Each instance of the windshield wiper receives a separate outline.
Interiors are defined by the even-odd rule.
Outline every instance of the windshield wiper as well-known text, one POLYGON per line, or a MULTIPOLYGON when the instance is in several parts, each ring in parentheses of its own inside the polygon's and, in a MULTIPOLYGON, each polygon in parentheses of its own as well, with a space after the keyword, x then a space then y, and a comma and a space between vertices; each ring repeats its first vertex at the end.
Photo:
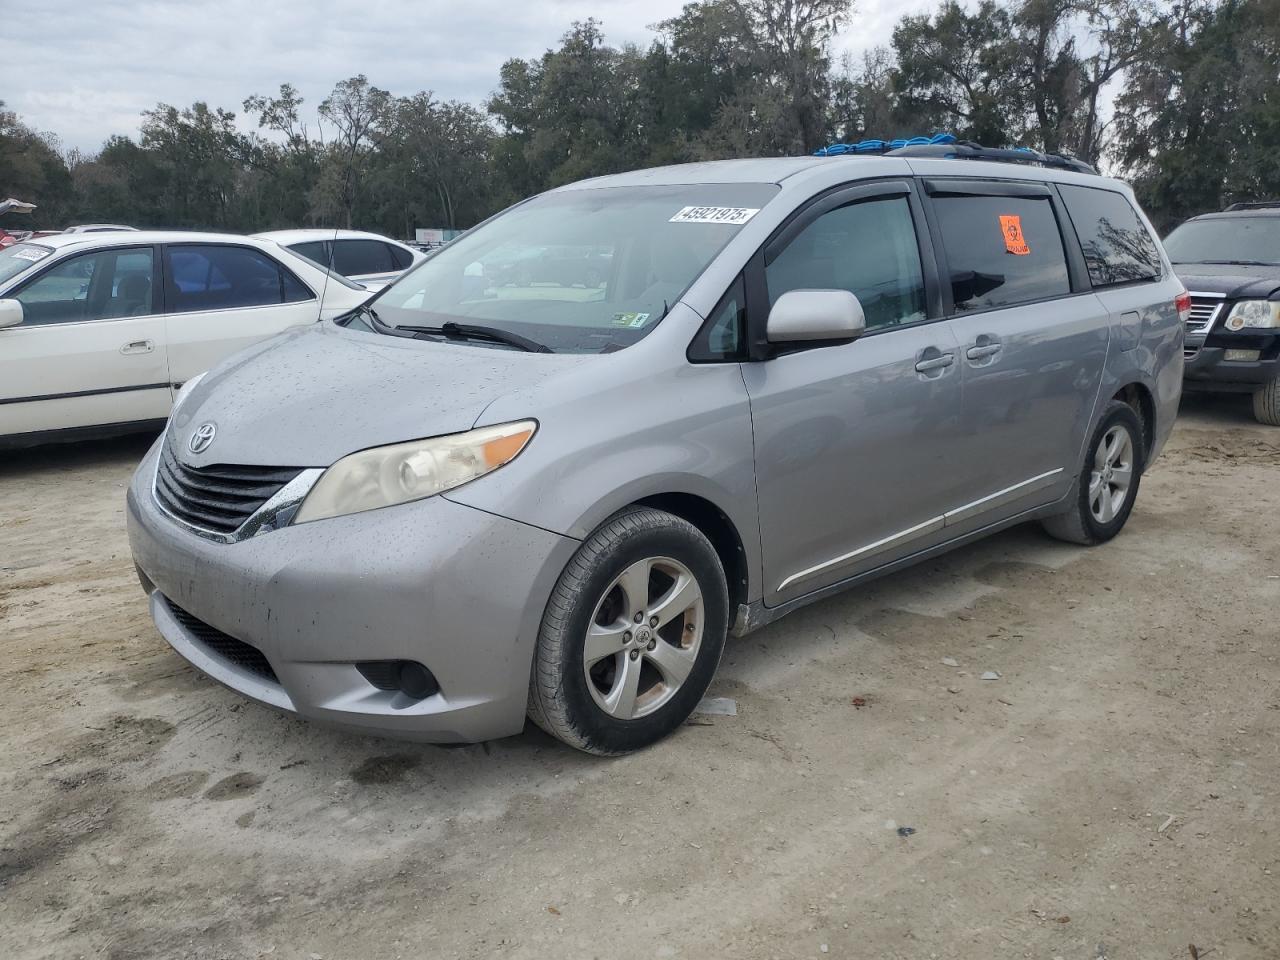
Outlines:
POLYGON ((1274 261, 1246 260, 1225 259, 1221 260, 1216 259, 1208 260, 1195 261, 1192 263, 1201 263, 1211 265, 1239 265, 1262 266, 1276 266, 1280 264, 1274 261))
POLYGON ((461 324, 448 320, 439 327, 427 327, 403 325, 395 325, 392 329, 431 335, 442 335, 448 338, 484 340, 512 346, 527 352, 546 353, 553 353, 550 347, 532 339, 500 328, 482 325, 461 324))

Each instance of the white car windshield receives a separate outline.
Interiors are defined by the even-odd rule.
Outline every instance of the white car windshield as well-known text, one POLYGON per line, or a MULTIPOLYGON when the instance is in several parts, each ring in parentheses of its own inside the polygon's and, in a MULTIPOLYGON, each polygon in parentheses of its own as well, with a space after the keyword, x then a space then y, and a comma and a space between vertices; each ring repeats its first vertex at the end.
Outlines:
POLYGON ((381 325, 439 330, 448 326, 480 326, 528 339, 555 352, 607 352, 630 345, 650 331, 727 243, 779 190, 772 184, 742 183, 581 189, 542 195, 518 206, 454 241, 381 293, 370 305, 381 325))
POLYGON ((0 284, 16 276, 47 257, 54 251, 50 247, 28 243, 20 243, 4 248, 0 248, 0 284))

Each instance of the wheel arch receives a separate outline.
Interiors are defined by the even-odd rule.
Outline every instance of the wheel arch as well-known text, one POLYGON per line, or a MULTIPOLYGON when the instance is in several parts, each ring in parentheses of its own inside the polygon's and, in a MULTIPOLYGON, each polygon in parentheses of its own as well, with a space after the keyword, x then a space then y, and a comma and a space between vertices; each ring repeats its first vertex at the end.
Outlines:
POLYGON ((1140 381, 1135 380, 1124 385, 1112 395, 1112 399, 1125 403, 1131 407, 1137 415, 1143 430, 1143 460, 1148 463, 1156 435, 1157 417, 1154 398, 1149 387, 1140 381))

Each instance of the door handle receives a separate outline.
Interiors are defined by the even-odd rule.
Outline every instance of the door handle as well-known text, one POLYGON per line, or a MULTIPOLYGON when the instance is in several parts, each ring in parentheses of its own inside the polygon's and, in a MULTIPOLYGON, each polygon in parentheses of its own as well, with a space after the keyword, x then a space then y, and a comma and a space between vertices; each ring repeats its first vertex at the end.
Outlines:
POLYGON ((142 354, 151 353, 154 349, 154 342, 149 339, 130 342, 120 348, 120 353, 125 355, 134 354, 142 354))
POLYGON ((969 348, 966 352, 966 357, 971 360, 979 360, 991 357, 999 353, 1001 349, 1001 345, 997 343, 988 343, 990 344, 978 345, 969 348))
POLYGON ((950 353, 946 353, 932 358, 920 360, 915 364, 915 370, 919 372, 927 372, 948 367, 952 365, 954 361, 954 354, 950 353))

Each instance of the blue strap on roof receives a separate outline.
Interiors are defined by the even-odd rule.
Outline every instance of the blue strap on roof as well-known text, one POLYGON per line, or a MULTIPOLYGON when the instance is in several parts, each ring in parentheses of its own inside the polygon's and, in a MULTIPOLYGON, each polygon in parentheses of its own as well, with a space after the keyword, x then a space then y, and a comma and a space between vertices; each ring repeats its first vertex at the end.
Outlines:
POLYGON ((957 143, 955 135, 948 133, 939 133, 929 137, 920 136, 909 138, 900 138, 889 141, 877 139, 868 139, 853 143, 837 143, 819 149, 813 154, 817 156, 838 156, 848 154, 880 154, 893 150, 911 146, 936 146, 957 143))

